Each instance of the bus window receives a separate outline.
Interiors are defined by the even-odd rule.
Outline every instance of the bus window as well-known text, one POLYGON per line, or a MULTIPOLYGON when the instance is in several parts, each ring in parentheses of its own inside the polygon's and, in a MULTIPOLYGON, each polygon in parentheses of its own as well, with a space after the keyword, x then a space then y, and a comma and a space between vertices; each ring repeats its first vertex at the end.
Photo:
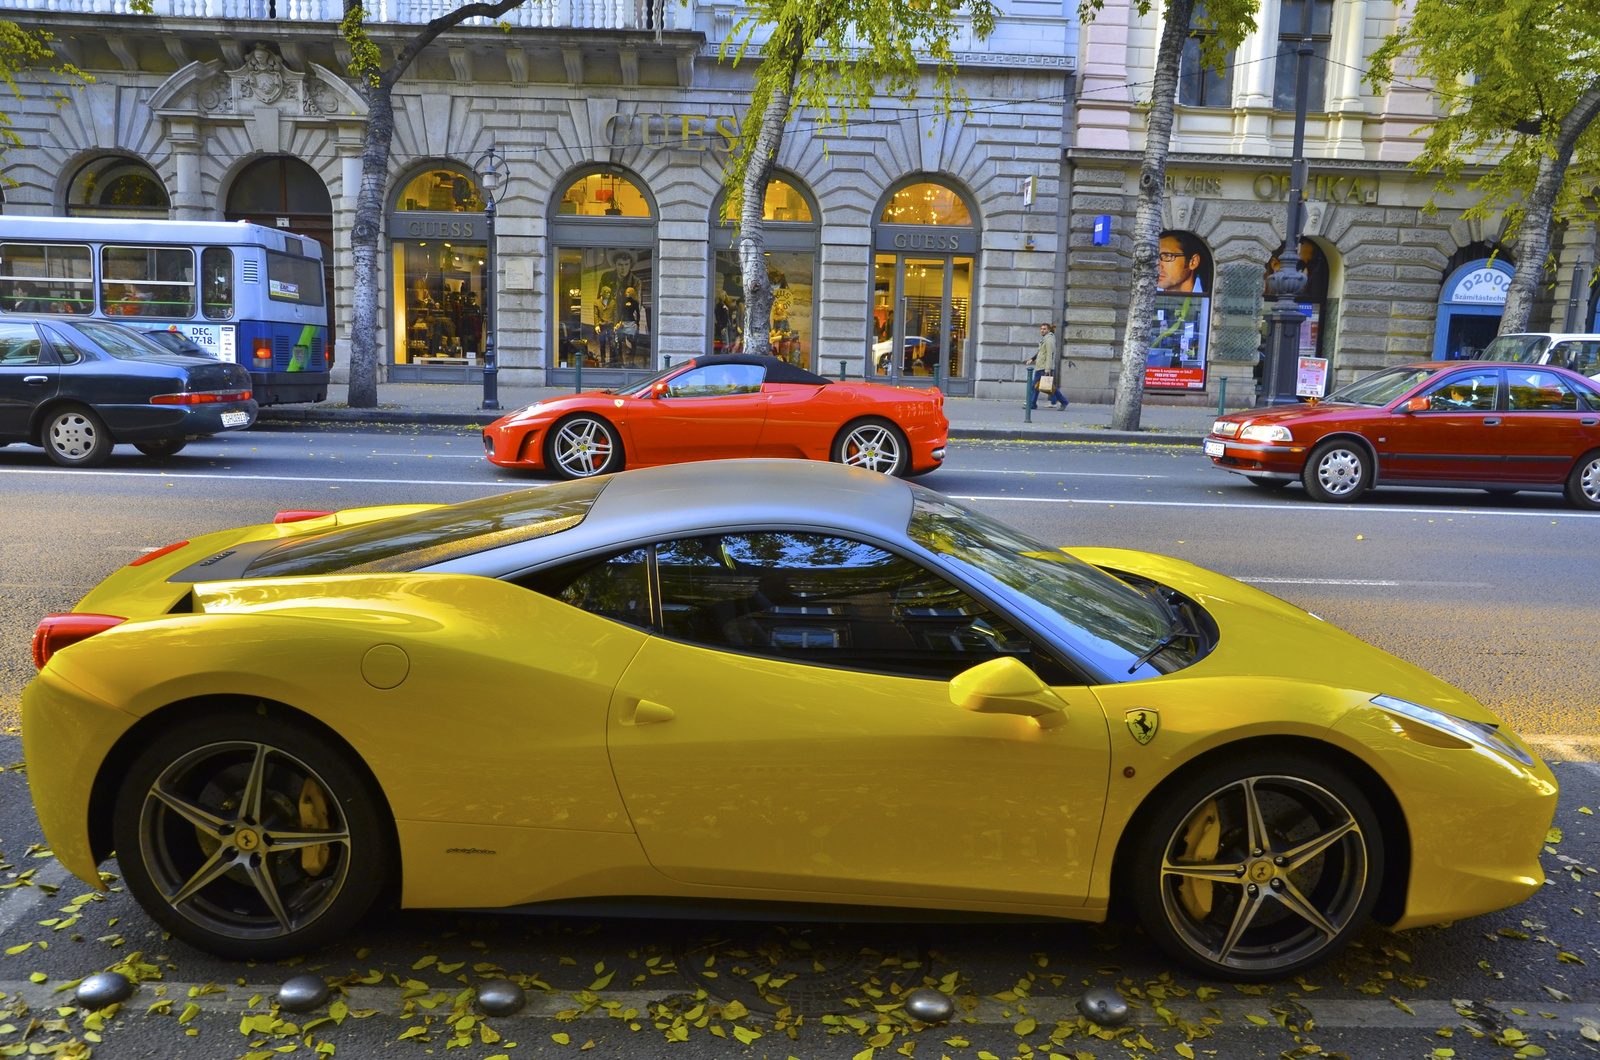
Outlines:
POLYGON ((223 247, 207 247, 202 252, 201 263, 203 310, 205 318, 213 320, 227 320, 233 315, 234 306, 233 283, 233 255, 230 249, 223 247))
POLYGON ((91 314, 94 310, 94 297, 90 250, 87 246, 22 243, 0 243, 0 311, 43 314, 91 314))
POLYGON ((321 263, 316 259, 291 255, 268 250, 266 254, 269 298, 275 301, 286 301, 308 306, 322 306, 325 299, 321 263))
POLYGON ((194 251, 188 248, 166 248, 107 245, 102 250, 102 271, 101 294, 103 312, 109 316, 124 316, 193 318, 195 310, 194 251))

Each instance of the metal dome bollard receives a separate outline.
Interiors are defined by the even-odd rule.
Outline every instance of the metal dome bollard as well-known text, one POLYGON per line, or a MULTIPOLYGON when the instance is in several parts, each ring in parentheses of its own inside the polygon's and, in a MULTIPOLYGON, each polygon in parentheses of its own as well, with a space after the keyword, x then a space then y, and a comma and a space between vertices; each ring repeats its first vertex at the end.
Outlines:
POLYGON ((278 989, 276 999, 280 1008, 292 1012, 300 1013, 312 1011, 327 1002, 332 993, 322 978, 308 973, 286 980, 278 989))
POLYGON ((102 972, 85 978, 78 985, 75 996, 79 1005, 92 1010, 97 1010, 126 999, 132 995, 136 988, 134 983, 120 973, 112 972, 102 972))
POLYGON ((927 1024, 938 1024, 948 1022, 954 1014, 955 1006, 952 998, 937 990, 924 987, 910 991, 903 1004, 905 1013, 915 1020, 927 1024))
POLYGON ((1101 1026, 1116 1026, 1126 1022, 1129 1016, 1129 1006, 1125 998, 1116 990, 1103 987, 1096 987, 1085 991, 1078 1001, 1078 1008, 1085 1018, 1101 1026))
POLYGON ((491 1016, 506 1016, 513 1015, 524 1007, 527 1001, 526 993, 523 988, 510 980, 496 979, 484 983, 477 988, 477 1005, 484 1014, 491 1016))

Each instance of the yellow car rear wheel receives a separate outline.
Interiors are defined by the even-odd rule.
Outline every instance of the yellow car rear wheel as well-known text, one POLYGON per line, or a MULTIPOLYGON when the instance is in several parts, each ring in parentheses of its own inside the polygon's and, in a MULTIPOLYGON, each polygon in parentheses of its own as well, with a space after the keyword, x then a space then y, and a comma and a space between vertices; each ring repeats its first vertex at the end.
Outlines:
POLYGON ((1177 959, 1208 976, 1238 980, 1272 980, 1294 975, 1330 959, 1363 927, 1379 895, 1384 865, 1381 826, 1362 790, 1338 769, 1306 757, 1273 755, 1203 767, 1160 795, 1160 807, 1146 817, 1132 852, 1129 881, 1137 911, 1148 934, 1177 959))
POLYGON ((112 826, 119 862, 131 892, 148 913, 173 934, 200 949, 231 958, 274 959, 313 951, 347 931, 379 895, 392 865, 392 828, 382 814, 374 782, 322 737, 290 718, 237 710, 190 717, 154 738, 131 766, 119 790, 112 826))

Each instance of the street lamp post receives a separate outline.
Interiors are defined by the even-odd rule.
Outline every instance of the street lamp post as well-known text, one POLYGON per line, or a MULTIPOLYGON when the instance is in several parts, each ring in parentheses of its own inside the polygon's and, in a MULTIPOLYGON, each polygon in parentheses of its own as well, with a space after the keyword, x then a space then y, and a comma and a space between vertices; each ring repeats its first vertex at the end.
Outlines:
POLYGON ((492 144, 475 162, 474 169, 485 203, 487 253, 484 298, 483 410, 500 410, 497 389, 496 316, 496 300, 497 277, 495 220, 497 200, 501 197, 506 182, 507 168, 505 156, 492 144))
POLYGON ((1301 267, 1300 258, 1304 210, 1303 199, 1307 173, 1304 145, 1311 58, 1313 54, 1312 19, 1315 0, 1301 0, 1301 36, 1297 49, 1295 115, 1285 246, 1278 254, 1278 267, 1267 283, 1276 300, 1267 316, 1268 330, 1263 377, 1263 401, 1268 405, 1297 403, 1296 387, 1301 329, 1306 316, 1299 308, 1299 298, 1309 279, 1301 267))

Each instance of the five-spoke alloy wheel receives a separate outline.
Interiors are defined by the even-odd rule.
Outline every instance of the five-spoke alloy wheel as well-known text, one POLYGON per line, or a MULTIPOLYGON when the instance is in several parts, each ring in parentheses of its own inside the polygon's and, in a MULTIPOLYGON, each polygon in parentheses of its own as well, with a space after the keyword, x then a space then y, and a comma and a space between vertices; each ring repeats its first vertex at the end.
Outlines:
POLYGON ((593 416, 578 415, 559 422, 551 429, 546 444, 546 461, 549 469, 564 478, 572 479, 584 478, 621 471, 624 463, 622 444, 614 428, 604 420, 593 416))
POLYGON ((1307 493, 1315 500, 1327 502, 1352 502, 1368 490, 1373 480, 1373 466, 1366 452, 1359 444, 1340 441, 1331 441, 1322 444, 1313 451, 1304 468, 1302 480, 1307 493))
POLYGON ((909 447, 904 435, 891 423, 883 419, 871 418, 853 422, 841 431, 834 444, 832 458, 836 462, 884 474, 905 477, 910 469, 909 447))
POLYGON ((1600 449, 1585 454, 1578 460, 1568 478, 1565 491, 1568 501, 1576 507, 1593 510, 1600 510, 1600 449))
POLYGON ((1129 880, 1145 929, 1174 956, 1208 975, 1233 979, 1272 979, 1290 976, 1331 958, 1364 923, 1377 897, 1383 870, 1383 848, 1377 820, 1363 792, 1339 771, 1314 761, 1288 757, 1214 767, 1191 776, 1146 819, 1134 853, 1129 880))
POLYGON ((133 894, 159 923, 194 946, 229 957, 267 959, 306 952, 344 932, 369 907, 382 885, 388 861, 386 831, 380 824, 369 784, 336 752, 292 723, 274 718, 226 713, 188 721, 155 738, 129 771, 120 790, 113 826, 120 864, 133 894))
POLYGON ((89 467, 101 465, 108 459, 114 443, 103 421, 90 409, 79 406, 66 406, 51 412, 41 431, 41 443, 52 460, 59 465, 67 467, 89 467))

